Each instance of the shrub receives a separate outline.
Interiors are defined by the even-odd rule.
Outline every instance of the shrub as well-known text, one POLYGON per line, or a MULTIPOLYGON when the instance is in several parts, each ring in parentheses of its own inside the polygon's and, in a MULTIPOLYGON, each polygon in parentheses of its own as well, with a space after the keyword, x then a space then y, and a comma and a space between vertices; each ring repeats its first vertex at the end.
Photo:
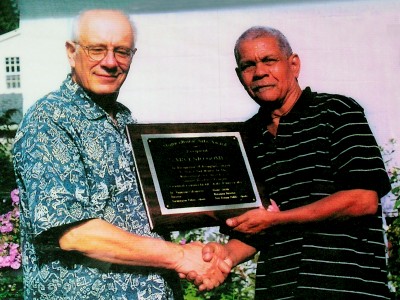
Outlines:
POLYGON ((0 299, 22 299, 22 284, 21 261, 20 241, 19 230, 19 203, 18 190, 14 189, 11 193, 11 205, 13 209, 0 216, 0 231, 1 235, 0 240, 0 270, 2 271, 0 274, 0 299))
POLYGON ((388 195, 384 198, 383 205, 386 210, 387 217, 389 221, 386 231, 388 242, 388 271, 389 285, 396 297, 400 297, 400 219, 398 215, 398 211, 400 206, 400 172, 399 161, 396 161, 395 156, 396 150, 395 152, 396 141, 392 139, 382 150, 382 154, 385 162, 392 187, 392 189, 388 195))
POLYGON ((16 184, 11 156, 11 151, 12 143, 16 130, 12 128, 17 125, 12 121, 13 115, 19 111, 12 109, 0 114, 0 208, 0 231, 1 235, 0 240, 0 299, 22 299, 22 281, 21 258, 20 246, 19 225, 19 201, 18 192, 15 188, 16 184))

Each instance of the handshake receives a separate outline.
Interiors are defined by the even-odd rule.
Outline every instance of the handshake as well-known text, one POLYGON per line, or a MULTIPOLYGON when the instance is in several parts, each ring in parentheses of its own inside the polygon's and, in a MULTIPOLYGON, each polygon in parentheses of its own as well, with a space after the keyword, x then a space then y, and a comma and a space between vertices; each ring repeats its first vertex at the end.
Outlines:
MULTIPOLYGON (((180 246, 182 255, 174 269, 179 273, 180 278, 193 282, 197 286, 200 291, 210 290, 218 286, 224 282, 233 267, 242 262, 248 259, 256 253, 256 249, 238 240, 232 239, 225 245, 219 243, 213 242, 206 244, 195 242, 180 246)), ((235 230, 248 234, 256 234, 270 226, 271 213, 279 212, 279 208, 272 199, 270 204, 267 209, 262 207, 258 209, 251 210, 238 217, 234 218, 228 219, 226 223, 235 230)))
POLYGON ((202 244, 201 242, 193 242, 181 246, 183 251, 183 256, 175 267, 174 269, 179 273, 180 278, 185 279, 194 283, 200 291, 210 290, 222 284, 229 274, 234 264, 232 258, 229 257, 228 251, 224 245, 214 242, 206 244, 202 244))

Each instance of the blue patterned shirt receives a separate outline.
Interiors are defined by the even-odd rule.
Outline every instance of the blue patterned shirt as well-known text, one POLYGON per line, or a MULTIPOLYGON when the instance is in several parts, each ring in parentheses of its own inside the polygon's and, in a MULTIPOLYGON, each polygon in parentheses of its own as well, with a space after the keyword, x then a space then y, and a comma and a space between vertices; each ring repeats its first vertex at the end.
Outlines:
POLYGON ((132 155, 126 132, 126 125, 134 122, 128 109, 119 102, 116 116, 117 124, 87 95, 83 89, 68 76, 59 89, 42 98, 26 113, 15 138, 14 151, 14 162, 21 199, 21 233, 23 256, 24 287, 25 299, 81 299, 173 299, 172 292, 159 270, 115 265, 91 259, 78 253, 64 252, 58 247, 58 238, 61 232, 71 225, 88 219, 99 218, 132 233, 144 236, 160 237, 150 231, 147 216, 137 186, 132 155))

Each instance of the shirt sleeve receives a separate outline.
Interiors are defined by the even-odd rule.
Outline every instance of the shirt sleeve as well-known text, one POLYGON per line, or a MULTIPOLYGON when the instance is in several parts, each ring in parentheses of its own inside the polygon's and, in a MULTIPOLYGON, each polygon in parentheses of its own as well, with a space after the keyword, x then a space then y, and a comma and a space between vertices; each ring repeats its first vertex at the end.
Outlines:
POLYGON ((370 128, 362 108, 350 98, 347 102, 341 100, 336 102, 334 107, 331 111, 332 120, 331 155, 334 179, 338 190, 361 189, 375 190, 381 198, 388 193, 391 187, 380 150, 370 128))
POLYGON ((37 236, 51 229, 96 217, 96 213, 91 206, 84 166, 76 145, 73 139, 66 129, 55 120, 46 109, 42 108, 37 110, 25 125, 23 124, 16 138, 14 146, 14 161, 19 185, 23 199, 23 213, 30 226, 30 233, 37 236))

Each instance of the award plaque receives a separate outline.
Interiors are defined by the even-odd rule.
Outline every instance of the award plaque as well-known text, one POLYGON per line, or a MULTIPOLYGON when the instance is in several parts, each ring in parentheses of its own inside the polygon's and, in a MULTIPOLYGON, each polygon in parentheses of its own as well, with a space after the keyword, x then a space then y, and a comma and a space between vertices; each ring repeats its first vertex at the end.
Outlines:
POLYGON ((249 209, 260 207, 261 201, 242 140, 242 123, 179 123, 177 124, 138 124, 128 125, 128 132, 133 151, 139 188, 146 207, 151 229, 159 232, 175 230, 180 230, 221 225, 228 218, 242 213, 249 209))

